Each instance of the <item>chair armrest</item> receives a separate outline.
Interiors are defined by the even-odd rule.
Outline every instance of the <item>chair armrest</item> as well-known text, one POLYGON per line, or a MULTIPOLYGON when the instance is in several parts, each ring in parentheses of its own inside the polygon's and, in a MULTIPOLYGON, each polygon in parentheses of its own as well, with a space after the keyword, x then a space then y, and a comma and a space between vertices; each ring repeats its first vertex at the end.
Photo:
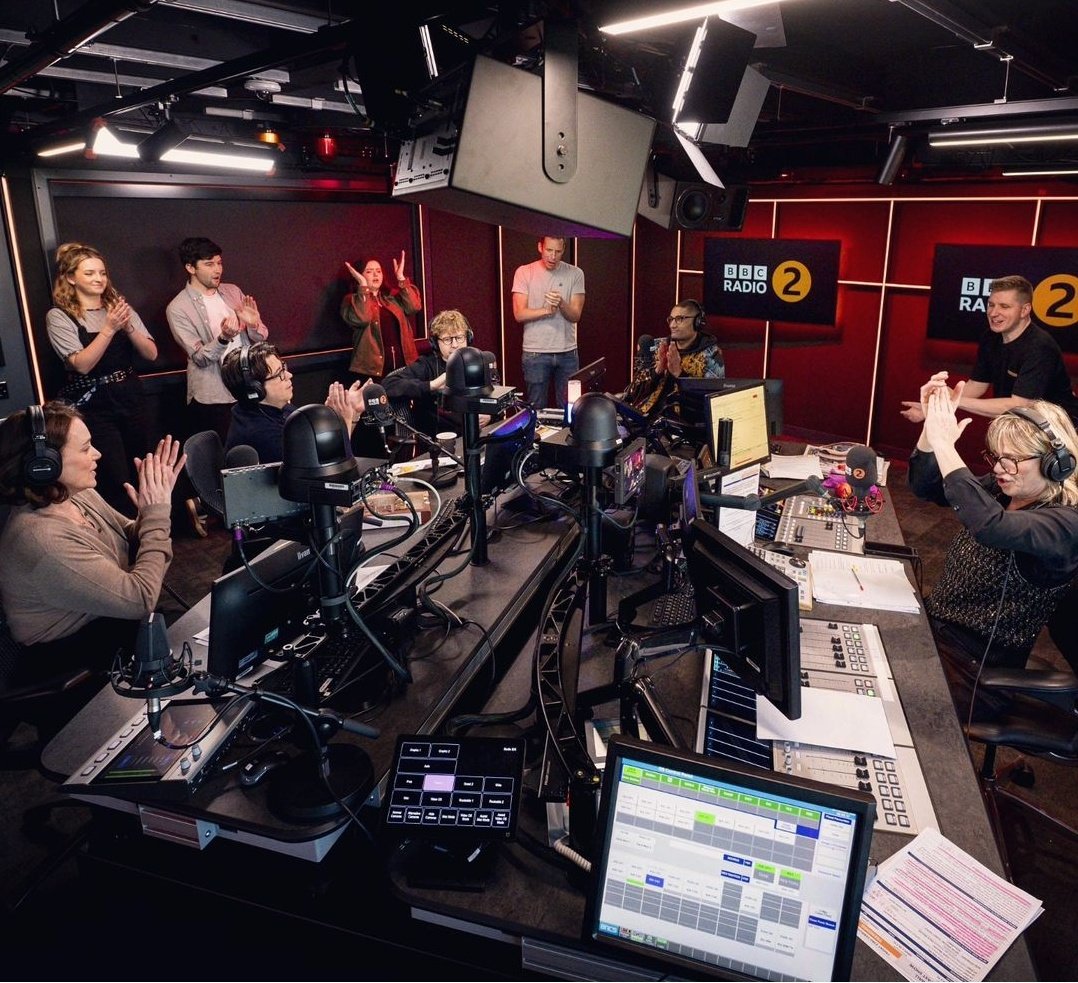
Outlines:
POLYGON ((984 670, 980 678, 979 687, 996 691, 1004 690, 1014 694, 1037 699, 1059 707, 1066 711, 1073 711, 1078 697, 1078 677, 1071 673, 1053 670, 1034 670, 990 668, 984 670))

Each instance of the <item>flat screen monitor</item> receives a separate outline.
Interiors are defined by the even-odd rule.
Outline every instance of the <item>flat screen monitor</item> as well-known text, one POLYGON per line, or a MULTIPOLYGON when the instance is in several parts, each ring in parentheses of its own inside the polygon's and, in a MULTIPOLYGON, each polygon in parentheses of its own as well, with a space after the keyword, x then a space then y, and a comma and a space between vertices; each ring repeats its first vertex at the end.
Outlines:
POLYGON ((485 447, 481 476, 481 492, 486 495, 496 495, 511 487, 515 482, 513 464, 519 451, 535 442, 536 413, 533 408, 525 407, 503 421, 489 426, 480 434, 480 441, 485 447))
POLYGON ((583 931, 584 939, 657 974, 647 978, 701 978, 832 981, 849 980, 875 816, 874 800, 867 794, 779 774, 617 735, 608 744, 583 931))
POLYGON ((646 445, 643 436, 630 441, 616 454, 614 464, 611 469, 615 504, 621 506, 627 504, 640 493, 643 487, 646 471, 646 445))
POLYGON ((572 420, 572 407, 575 400, 585 393, 601 391, 606 369, 605 364, 605 357, 600 357, 577 370, 568 377, 566 412, 565 424, 570 424, 572 420))
POLYGON ((683 376, 676 379, 678 415, 683 422, 694 427, 705 428, 707 421, 707 397, 714 392, 720 392, 727 388, 726 380, 712 378, 700 379, 683 376))
POLYGON ((765 387, 760 383, 724 389, 710 393, 707 397, 707 430, 713 458, 717 465, 733 471, 755 464, 763 463, 771 459, 767 418, 765 387), (728 446, 720 433, 720 421, 725 419, 733 422, 728 446))
POLYGON ((784 401, 784 381, 778 378, 760 379, 740 379, 728 378, 723 381, 728 388, 742 388, 748 386, 764 385, 768 430, 771 437, 781 435, 784 431, 783 405, 784 401))
POLYGON ((800 657, 800 624, 797 583, 699 517, 682 532, 683 550, 695 597, 702 643, 719 649, 730 668, 746 684, 765 697, 791 721, 801 716, 800 657))
POLYGON ((303 619, 317 609, 317 577, 314 552, 309 545, 282 540, 251 560, 248 566, 238 568, 216 579, 212 584, 207 661, 207 668, 210 674, 232 680, 243 676, 301 634, 303 619))

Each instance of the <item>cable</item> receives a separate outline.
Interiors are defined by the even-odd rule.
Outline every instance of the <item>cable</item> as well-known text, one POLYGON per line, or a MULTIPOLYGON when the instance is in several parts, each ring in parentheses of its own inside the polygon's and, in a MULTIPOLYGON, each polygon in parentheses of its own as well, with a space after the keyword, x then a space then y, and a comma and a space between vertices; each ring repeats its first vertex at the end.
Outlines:
POLYGON ((1007 565, 991 631, 982 654, 972 689, 966 724, 967 732, 971 725, 976 696, 980 679, 986 664, 1002 613, 1005 596, 1016 554, 1011 550, 1008 555, 1007 565))
POLYGON ((568 845, 568 836, 564 836, 553 844, 553 849, 559 854, 574 863, 589 874, 593 868, 591 862, 578 852, 568 845))

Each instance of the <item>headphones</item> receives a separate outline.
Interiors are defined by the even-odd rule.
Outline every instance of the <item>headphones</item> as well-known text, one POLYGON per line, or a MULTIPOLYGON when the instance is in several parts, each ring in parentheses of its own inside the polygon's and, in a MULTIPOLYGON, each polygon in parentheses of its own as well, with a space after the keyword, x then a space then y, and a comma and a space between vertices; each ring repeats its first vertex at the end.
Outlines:
POLYGON ((263 400, 266 396, 266 391, 264 381, 255 378, 251 367, 249 353, 249 346, 241 345, 240 350, 239 362, 243 381, 245 397, 249 400, 263 400))
POLYGON ((1074 473, 1078 464, 1066 446, 1053 431, 1048 420, 1027 407, 1013 407, 1004 414, 1022 418, 1033 424, 1044 432, 1051 445, 1051 449, 1040 458, 1040 472, 1048 480, 1061 483, 1074 473))
POLYGON ((62 457, 60 451, 47 443, 46 424, 43 408, 38 404, 33 404, 27 408, 31 440, 31 446, 24 457, 23 468, 23 477, 28 485, 38 487, 51 484, 59 480, 62 470, 62 457))
POLYGON ((675 306, 688 308, 694 311, 693 330, 698 333, 706 328, 706 313, 702 305, 694 299, 687 299, 682 301, 678 301, 675 306))

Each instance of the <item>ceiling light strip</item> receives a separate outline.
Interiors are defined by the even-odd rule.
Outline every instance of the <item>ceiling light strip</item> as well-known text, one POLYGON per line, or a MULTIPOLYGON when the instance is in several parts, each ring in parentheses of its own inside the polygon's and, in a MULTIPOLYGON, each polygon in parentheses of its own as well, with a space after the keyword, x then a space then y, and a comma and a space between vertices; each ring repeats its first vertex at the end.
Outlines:
POLYGON ((711 16, 721 16, 725 13, 775 4, 778 0, 714 0, 714 2, 690 5, 665 12, 601 25, 599 30, 609 35, 618 35, 701 19, 711 16))

